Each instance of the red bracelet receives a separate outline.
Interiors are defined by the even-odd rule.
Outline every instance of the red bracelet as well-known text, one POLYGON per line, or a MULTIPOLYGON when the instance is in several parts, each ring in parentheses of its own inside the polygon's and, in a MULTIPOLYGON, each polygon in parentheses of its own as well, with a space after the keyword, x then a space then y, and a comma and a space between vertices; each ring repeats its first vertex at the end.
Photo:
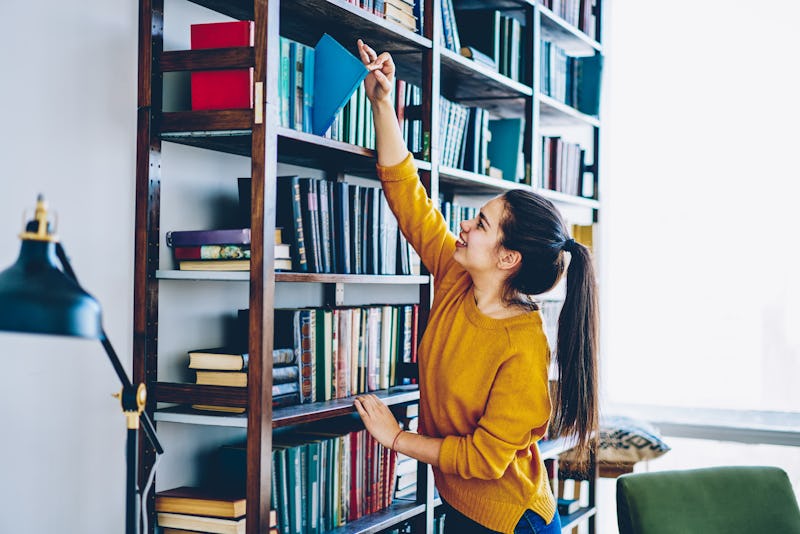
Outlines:
POLYGON ((395 450, 396 443, 399 437, 403 432, 402 428, 401 430, 398 431, 398 432, 394 438, 392 444, 390 448, 391 450, 395 450))

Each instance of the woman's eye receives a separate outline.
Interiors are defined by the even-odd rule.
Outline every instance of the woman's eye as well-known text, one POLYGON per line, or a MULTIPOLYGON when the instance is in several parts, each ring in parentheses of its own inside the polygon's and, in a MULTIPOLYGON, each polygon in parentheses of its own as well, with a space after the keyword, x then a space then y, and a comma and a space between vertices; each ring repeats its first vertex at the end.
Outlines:
POLYGON ((484 228, 484 225, 482 221, 479 221, 477 225, 478 228, 484 228))

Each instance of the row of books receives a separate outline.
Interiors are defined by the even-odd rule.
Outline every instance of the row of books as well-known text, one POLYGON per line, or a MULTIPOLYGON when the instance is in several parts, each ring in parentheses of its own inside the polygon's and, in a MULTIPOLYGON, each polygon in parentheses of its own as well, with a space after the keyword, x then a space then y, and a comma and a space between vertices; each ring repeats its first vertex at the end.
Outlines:
POLYGON ((443 0, 441 4, 442 14, 442 25, 441 40, 444 47, 463 56, 471 59, 516 81, 520 81, 524 73, 525 60, 524 55, 524 26, 522 21, 509 13, 504 13, 498 10, 474 9, 454 10, 452 0, 443 0))
POLYGON ((440 143, 443 165, 489 175, 496 178, 519 182, 525 180, 524 161, 522 146, 524 137, 525 123, 523 118, 491 119, 488 111, 477 107, 470 108, 440 97, 440 143))
POLYGON ((390 209, 381 188, 343 182, 330 182, 323 179, 294 176, 278 176, 277 183, 276 224, 281 227, 291 248, 293 270, 299 272, 355 274, 399 275, 418 274, 419 261, 405 238, 399 230, 396 218, 390 209))
MULTIPOLYGON (((416 361, 419 304, 405 304, 359 307, 311 308, 290 310, 280 309, 274 311, 274 348, 279 349, 291 349, 294 353, 294 360, 299 369, 299 403, 325 401, 410 383, 410 369, 406 366, 416 361)), ((248 310, 238 310, 238 339, 247 339, 248 310)), ((291 361, 282 359, 277 365, 291 365, 291 361)))
POLYGON ((548 41, 542 41, 540 64, 541 74, 541 92, 588 115, 597 115, 599 110, 600 96, 600 84, 603 61, 603 56, 598 55, 583 57, 570 57, 565 50, 555 44, 548 41))
POLYGON ((521 182, 526 179, 524 162, 523 145, 525 130, 525 119, 518 118, 493 119, 487 110, 476 107, 468 108, 439 99, 445 103, 442 114, 444 124, 446 118, 447 124, 443 130, 443 164, 469 171, 515 182, 521 182))
MULTIPOLYGON (((415 459, 406 455, 398 453, 396 463, 396 471, 394 499, 414 499, 417 488, 417 475, 418 461, 415 459)), ((419 404, 411 404, 404 407, 403 412, 394 411, 403 430, 416 433, 418 429, 419 404)))
POLYGON ((595 17, 593 11, 595 4, 595 0, 543 0, 543 4, 557 15, 570 24, 582 31, 588 36, 593 39, 595 38, 595 17))
MULTIPOLYGON (((375 134, 370 101, 366 96, 363 84, 360 84, 343 108, 336 116, 330 129, 326 134, 329 138, 371 149, 375 149, 375 134)), ((403 133, 403 137, 409 150, 414 153, 421 152, 422 142, 421 115, 420 111, 421 97, 421 88, 396 78, 391 97, 395 104, 395 110, 403 133)))
POLYGON ((315 534, 331 530, 388 507, 391 503, 393 491, 396 453, 382 446, 365 430, 343 434, 311 434, 275 435, 273 441, 273 507, 277 510, 278 530, 283 534, 315 534))
POLYGON ((543 137, 542 142, 542 185, 548 189, 576 196, 583 196, 584 159, 585 152, 579 144, 566 142, 561 137, 543 137))

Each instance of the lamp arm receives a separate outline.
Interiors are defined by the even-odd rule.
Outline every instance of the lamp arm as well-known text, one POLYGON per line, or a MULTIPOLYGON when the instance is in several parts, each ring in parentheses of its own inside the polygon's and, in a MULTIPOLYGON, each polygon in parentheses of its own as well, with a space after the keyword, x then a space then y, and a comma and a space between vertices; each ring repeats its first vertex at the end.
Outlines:
MULTIPOLYGON (((104 330, 103 329, 101 341, 110 361, 116 372, 123 386, 122 397, 122 403, 124 411, 139 411, 138 401, 137 403, 138 390, 135 390, 104 330)), ((162 454, 164 450, 157 437, 155 428, 146 410, 141 410, 139 414, 141 425, 150 442, 158 454, 162 454)))
MULTIPOLYGON (((138 392, 134 387, 119 359, 103 328, 100 340, 111 363, 123 387, 121 402, 126 412, 133 411, 139 412, 137 400, 138 392)), ((157 437, 154 426, 147 412, 142 409, 139 415, 141 425, 148 439, 158 454, 163 454, 164 450, 157 437)), ((63 247, 60 242, 56 242, 56 253, 64 271, 76 284, 80 285, 63 247)))

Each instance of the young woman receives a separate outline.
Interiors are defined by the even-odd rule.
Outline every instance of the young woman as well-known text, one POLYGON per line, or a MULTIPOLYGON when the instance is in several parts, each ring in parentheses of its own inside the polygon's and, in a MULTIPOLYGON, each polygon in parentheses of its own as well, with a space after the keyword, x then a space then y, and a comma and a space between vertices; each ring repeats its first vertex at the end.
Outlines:
POLYGON ((446 534, 490 532, 517 533, 560 533, 560 524, 555 503, 537 444, 550 424, 559 435, 574 436, 580 453, 589 451, 597 424, 597 311, 595 279, 589 250, 573 240, 555 207, 549 201, 529 191, 512 190, 487 202, 474 219, 462 222, 459 237, 453 236, 421 185, 416 168, 402 138, 390 97, 395 68, 389 53, 378 54, 359 39, 359 55, 370 71, 364 83, 372 108, 376 133, 378 174, 387 200, 404 234, 434 277, 435 296, 428 323, 418 350, 420 397, 419 434, 402 431, 388 408, 373 395, 361 395, 353 402, 368 431, 383 445, 432 465, 439 494, 447 505, 446 534), (557 346, 558 387, 551 406, 548 384, 549 351, 539 308, 529 296, 549 291, 567 270, 567 291, 559 322, 557 346))

